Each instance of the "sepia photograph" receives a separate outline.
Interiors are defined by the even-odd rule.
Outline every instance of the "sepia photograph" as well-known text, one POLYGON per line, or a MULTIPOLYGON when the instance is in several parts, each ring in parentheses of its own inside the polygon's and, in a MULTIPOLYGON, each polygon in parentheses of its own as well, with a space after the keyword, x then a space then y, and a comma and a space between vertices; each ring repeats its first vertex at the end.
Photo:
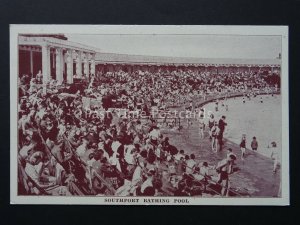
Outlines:
POLYGON ((208 26, 68 25, 10 25, 10 121, 11 125, 10 176, 11 204, 71 204, 130 205, 289 205, 289 160, 288 73, 288 26, 208 26))

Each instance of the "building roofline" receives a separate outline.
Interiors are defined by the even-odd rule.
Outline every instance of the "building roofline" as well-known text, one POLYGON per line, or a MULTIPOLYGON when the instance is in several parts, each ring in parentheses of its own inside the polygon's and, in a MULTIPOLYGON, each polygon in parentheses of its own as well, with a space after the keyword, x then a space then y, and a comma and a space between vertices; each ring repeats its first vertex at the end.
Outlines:
POLYGON ((111 53, 97 52, 95 57, 96 63, 104 63, 127 64, 145 64, 150 65, 154 64, 177 65, 205 65, 209 66, 214 65, 218 65, 231 66, 229 65, 252 66, 254 65, 259 66, 280 66, 282 61, 278 58, 274 59, 264 59, 266 58, 258 59, 240 58, 236 59, 232 58, 207 58, 185 57, 173 57, 161 56, 139 55, 133 55, 125 54, 111 53))

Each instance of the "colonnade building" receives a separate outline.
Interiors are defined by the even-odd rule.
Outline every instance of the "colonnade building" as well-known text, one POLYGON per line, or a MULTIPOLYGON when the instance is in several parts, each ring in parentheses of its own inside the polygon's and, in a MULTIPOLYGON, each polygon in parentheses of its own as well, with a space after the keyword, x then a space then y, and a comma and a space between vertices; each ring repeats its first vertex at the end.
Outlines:
POLYGON ((51 79, 55 79, 60 83, 65 82, 69 84, 73 83, 74 78, 85 78, 92 74, 95 74, 95 56, 96 52, 94 48, 68 41, 66 37, 62 35, 27 35, 19 35, 18 39, 19 49, 19 75, 25 74, 29 75, 30 74, 34 76, 40 72, 43 74, 43 84, 48 82, 51 79))
POLYGON ((127 72, 132 72, 136 70, 146 70, 152 72, 159 71, 170 71, 184 69, 206 71, 210 71, 214 73, 220 73, 254 71, 265 69, 273 72, 275 70, 280 72, 281 64, 281 55, 275 59, 225 59, 174 57, 150 56, 121 54, 111 53, 105 53, 96 48, 73 42, 68 41, 67 37, 62 34, 52 34, 48 35, 42 34, 23 34, 18 36, 19 54, 18 62, 19 64, 19 76, 25 74, 34 76, 39 73, 42 74, 42 82, 46 92, 46 84, 52 79, 56 80, 59 84, 64 83, 71 84, 74 82, 74 78, 81 79, 87 78, 91 75, 98 75, 107 72, 112 72, 120 70, 127 72))
POLYGON ((103 73, 108 72, 112 72, 122 70, 129 73, 137 70, 141 70, 153 72, 160 71, 188 70, 197 71, 209 71, 213 73, 247 72, 251 71, 255 72, 265 70, 272 72, 276 71, 280 73, 281 63, 281 55, 274 59, 241 59, 219 58, 203 58, 181 57, 150 56, 134 55, 110 53, 96 52, 96 71, 99 71, 103 73))

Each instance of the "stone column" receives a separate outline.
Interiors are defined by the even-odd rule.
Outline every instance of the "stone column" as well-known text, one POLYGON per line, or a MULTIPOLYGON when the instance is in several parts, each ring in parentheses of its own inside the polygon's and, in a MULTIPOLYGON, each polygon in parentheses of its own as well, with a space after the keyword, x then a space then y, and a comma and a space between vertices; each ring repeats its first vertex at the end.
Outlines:
POLYGON ((79 51, 77 54, 76 59, 76 74, 80 79, 82 76, 82 63, 81 56, 82 52, 79 51))
POLYGON ((91 74, 95 75, 95 60, 93 55, 93 58, 91 60, 91 72, 90 70, 91 74))
POLYGON ((49 46, 45 45, 42 45, 42 68, 43 80, 43 93, 46 94, 47 90, 47 84, 49 80, 50 74, 50 51, 49 46))
POLYGON ((67 50, 66 56, 67 70, 67 83, 69 84, 73 83, 73 65, 72 50, 67 50))
POLYGON ((60 85, 61 83, 62 85, 63 79, 63 62, 62 49, 60 48, 56 48, 55 52, 56 56, 56 79, 60 85))
POLYGON ((30 49, 30 71, 32 75, 33 76, 34 76, 33 71, 33 52, 31 47, 30 49))
POLYGON ((48 46, 47 56, 48 60, 48 81, 52 80, 51 79, 51 61, 50 56, 51 58, 51 53, 50 46, 48 46))
POLYGON ((83 54, 83 58, 84 68, 84 74, 87 78, 89 74, 89 64, 87 56, 87 54, 83 54))

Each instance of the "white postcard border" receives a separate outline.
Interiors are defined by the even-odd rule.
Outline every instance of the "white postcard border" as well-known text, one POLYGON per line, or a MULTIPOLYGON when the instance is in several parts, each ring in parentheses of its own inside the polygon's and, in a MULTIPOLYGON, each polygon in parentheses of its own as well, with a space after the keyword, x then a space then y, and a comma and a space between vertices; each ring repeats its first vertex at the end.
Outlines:
POLYGON ((118 205, 217 205, 290 205, 289 184, 289 120, 288 71, 288 26, 197 26, 153 25, 149 26, 131 25, 10 25, 10 194, 11 204, 67 204, 118 205), (17 193, 17 113, 17 82, 18 42, 18 33, 45 33, 100 34, 200 34, 241 35, 280 35, 282 38, 282 72, 281 76, 282 86, 282 122, 282 191, 282 198, 225 198, 173 197, 107 197, 97 196, 85 197, 45 196, 18 196, 17 193), (130 200, 139 199, 139 202, 124 202, 124 199, 130 200), (188 204, 182 202, 188 198, 188 204), (120 202, 112 202, 113 199, 120 202))

